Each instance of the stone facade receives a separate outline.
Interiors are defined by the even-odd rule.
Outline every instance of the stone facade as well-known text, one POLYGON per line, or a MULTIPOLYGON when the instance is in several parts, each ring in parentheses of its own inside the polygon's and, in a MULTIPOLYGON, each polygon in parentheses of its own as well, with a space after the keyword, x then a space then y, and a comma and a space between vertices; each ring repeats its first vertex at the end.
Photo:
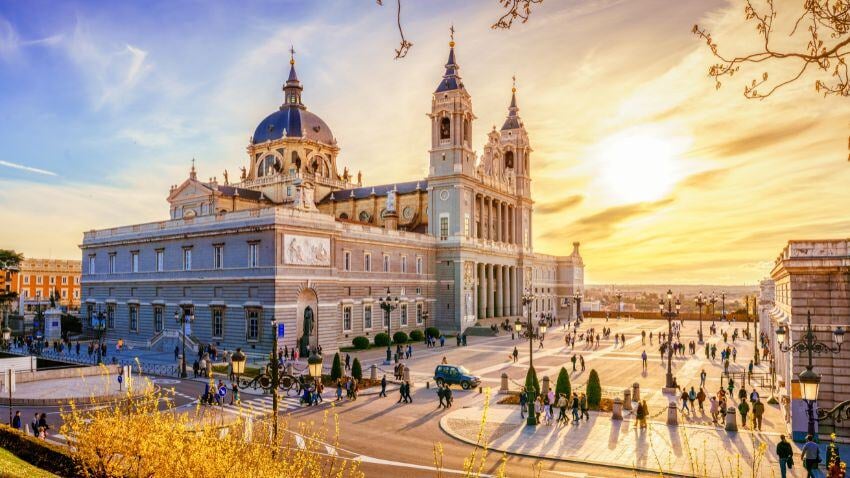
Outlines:
POLYGON ((30 314, 40 302, 42 307, 49 305, 49 298, 53 293, 59 297, 57 305, 73 310, 79 309, 81 298, 80 290, 81 272, 81 264, 79 260, 42 259, 38 258, 26 258, 21 262, 19 271, 5 273, 6 281, 2 286, 7 291, 18 293, 19 298, 18 309, 25 313, 30 314))
POLYGON ((583 265, 577 242, 570 256, 556 257, 533 251, 530 138, 517 113, 515 89, 503 129, 490 132, 483 157, 477 158, 471 146, 473 120, 470 96, 460 79, 452 45, 445 73, 432 97, 430 175, 403 183, 363 186, 362 174, 337 171, 339 147, 329 127, 301 102, 302 89, 293 65, 284 87, 285 103, 259 124, 247 149, 249 160, 238 182, 231 182, 226 170, 221 184, 216 177, 201 182, 193 163, 188 179, 170 189, 168 221, 86 232, 82 242, 85 316, 101 312, 107 315, 107 337, 155 347, 161 337, 177 330, 176 314, 194 316, 189 336, 230 349, 239 346, 256 352, 269 350, 276 331, 284 330, 279 346, 310 348, 319 343, 326 352, 350 345, 353 338, 388 331, 379 300, 388 295, 399 298, 399 307, 390 314, 389 332, 437 327, 446 332, 459 332, 483 319, 510 320, 524 314, 520 301, 524 290, 536 293, 531 313, 576 316, 570 297, 583 289, 583 265))
MULTIPOLYGON (((783 396, 788 398, 790 407, 789 419, 791 423, 798 423, 793 414, 804 410, 793 403, 799 400, 799 393, 793 383, 807 363, 807 355, 794 352, 785 354, 777 348, 775 331, 778 326, 785 325, 789 331, 786 345, 802 339, 806 332, 807 314, 811 314, 812 326, 817 340, 834 347, 833 331, 838 325, 847 328, 850 323, 850 240, 798 241, 788 243, 776 260, 769 281, 763 281, 760 315, 763 330, 767 333, 775 359, 776 372, 783 396)), ((814 371, 822 377, 817 408, 828 409, 850 398, 850 347, 844 346, 839 354, 825 353, 813 355, 814 371)), ((824 421, 820 426, 819 434, 828 436, 834 429, 844 439, 850 438, 850 429, 846 426, 836 428, 824 421)), ((805 430, 792 425, 795 440, 805 434, 805 430)))

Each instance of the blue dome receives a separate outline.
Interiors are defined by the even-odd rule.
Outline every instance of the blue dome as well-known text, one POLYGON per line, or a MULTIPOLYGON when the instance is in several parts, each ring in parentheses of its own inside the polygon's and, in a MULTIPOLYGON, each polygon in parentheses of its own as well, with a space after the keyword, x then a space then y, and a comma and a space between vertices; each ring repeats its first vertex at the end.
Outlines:
POLYGON ((287 106, 267 116, 257 127, 254 133, 252 142, 256 144, 271 140, 272 141, 283 138, 285 132, 287 138, 303 138, 330 145, 335 143, 331 130, 323 120, 314 114, 296 106, 287 106))

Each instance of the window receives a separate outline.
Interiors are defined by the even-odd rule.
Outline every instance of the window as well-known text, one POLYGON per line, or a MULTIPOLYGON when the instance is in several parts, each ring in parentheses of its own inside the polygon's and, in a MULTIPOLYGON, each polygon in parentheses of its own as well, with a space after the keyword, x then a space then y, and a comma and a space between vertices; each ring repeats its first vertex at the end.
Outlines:
POLYGON ((343 321, 342 326, 344 332, 350 332, 352 329, 352 308, 349 306, 343 306, 343 321))
POLYGON ((55 277, 56 276, 51 276, 47 279, 49 279, 49 284, 51 285, 55 285, 56 282, 55 277))
POLYGON ((213 265, 214 269, 223 269, 223 250, 224 246, 220 244, 218 245, 214 245, 214 249, 213 251, 214 255, 213 259, 213 265))
POLYGON ((421 287, 416 287, 416 296, 421 295, 422 290, 421 287))
POLYGON ((400 290, 399 295, 401 296, 405 296, 406 294, 406 288, 404 287, 400 287, 400 290))
POLYGON ((416 273, 419 275, 423 274, 423 264, 422 259, 421 257, 417 257, 416 262, 416 273))
POLYGON ((345 251, 344 254, 344 261, 343 268, 346 272, 351 270, 351 254, 349 251, 345 251))
POLYGON ((212 338, 223 338, 223 317, 224 313, 223 308, 219 307, 215 307, 211 309, 211 322, 212 338))
POLYGON ((471 236, 470 235, 470 218, 469 214, 465 214, 464 219, 464 235, 467 237, 471 236))
POLYGON ((292 195, 292 187, 291 185, 287 185, 286 190, 286 195, 287 197, 291 197, 292 195))
POLYGON ((75 299, 79 299, 79 290, 74 290, 73 293, 73 298, 75 299))
POLYGON ((135 273, 139 272, 139 253, 138 251, 134 251, 132 252, 131 253, 131 271, 135 273))
POLYGON ((402 273, 406 273, 407 271, 407 256, 402 256, 401 259, 401 271, 402 273))
POLYGON ((114 328, 115 310, 114 305, 109 304, 111 305, 107 305, 107 327, 110 328, 114 328))
POLYGON ((29 277, 28 275, 23 277, 23 284, 25 285, 29 285, 30 283, 30 275, 29 277))
POLYGON ((371 271, 371 254, 369 253, 365 253, 364 256, 364 271, 369 272, 371 271))
POLYGON ((449 232, 449 219, 448 215, 441 215, 439 219, 440 221, 440 239, 443 240, 447 239, 449 232))
POLYGON ((365 330, 372 330, 372 305, 364 305, 363 326, 365 330))
POLYGON ((67 289, 63 289, 61 292, 61 295, 62 299, 67 299, 68 294, 66 293, 68 292, 67 289))
POLYGON ((36 284, 38 285, 42 285, 43 283, 43 276, 36 276, 36 284))
POLYGON ((79 285, 80 283, 80 278, 79 276, 75 276, 73 281, 75 285, 79 285))
POLYGON ((389 272, 390 270, 390 257, 387 255, 383 255, 383 271, 385 272, 389 272))
POLYGON ((422 325, 424 321, 423 312, 423 306, 421 303, 417 303, 419 304, 416 304, 416 324, 418 325, 422 325))
POLYGON ((130 331, 138 332, 138 306, 134 305, 129 305, 129 327, 130 331))
POLYGON ((259 329, 260 325, 260 310, 253 308, 247 310, 246 315, 246 339, 250 341, 258 341, 259 339, 260 333, 259 329))
POLYGON ((382 309, 382 319, 383 317, 382 326, 387 329, 390 325, 390 314, 391 314, 390 310, 384 309, 382 309))
POLYGON ((160 250, 156 250, 156 271, 161 273, 164 269, 164 250, 162 249, 158 249, 160 250))
POLYGON ((183 248, 183 270, 188 271, 192 269, 192 248, 183 248))
POLYGON ((108 266, 108 270, 110 274, 112 274, 116 273, 116 254, 114 253, 110 253, 112 254, 109 254, 108 266))
POLYGON ((88 273, 91 274, 95 274, 95 260, 96 256, 94 255, 90 255, 89 258, 88 273))
POLYGON ((443 117, 440 121, 440 140, 450 139, 450 130, 451 122, 448 117, 443 117))
POLYGON ((258 267, 259 258, 258 256, 259 252, 258 243, 254 242, 255 243, 249 243, 249 267, 253 268, 258 267))
POLYGON ((404 327, 408 325, 408 305, 406 304, 401 304, 400 307, 400 326, 404 327))
POLYGON ((163 330, 163 308, 159 306, 155 306, 153 310, 154 327, 154 331, 158 333, 163 330))
POLYGON ((61 279, 62 286, 63 285, 67 285, 68 283, 68 278, 67 276, 63 276, 61 279))

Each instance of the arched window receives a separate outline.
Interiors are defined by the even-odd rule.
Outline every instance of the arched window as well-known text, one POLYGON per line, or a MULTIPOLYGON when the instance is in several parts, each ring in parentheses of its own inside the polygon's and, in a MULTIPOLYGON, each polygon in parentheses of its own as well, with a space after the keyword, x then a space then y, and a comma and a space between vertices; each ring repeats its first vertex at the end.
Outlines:
POLYGON ((345 220, 349 219, 347 213, 344 212, 340 214, 339 218, 345 220))
POLYGON ((467 119, 464 119, 463 126, 463 136, 464 140, 468 143, 471 143, 471 126, 470 121, 467 117, 467 119))
POLYGON ((371 217, 369 213, 368 212, 364 210, 359 213, 359 220, 362 222, 370 222, 371 217))
POLYGON ((513 168, 514 166, 514 153, 511 151, 507 151, 505 154, 505 167, 508 168, 513 168))
POLYGON ((451 120, 447 117, 443 117, 440 121, 440 139, 450 139, 451 136, 450 132, 451 120))
POLYGON ((274 174, 276 170, 276 166, 277 160, 273 155, 266 155, 260 162, 258 166, 257 175, 259 177, 268 176, 274 174))

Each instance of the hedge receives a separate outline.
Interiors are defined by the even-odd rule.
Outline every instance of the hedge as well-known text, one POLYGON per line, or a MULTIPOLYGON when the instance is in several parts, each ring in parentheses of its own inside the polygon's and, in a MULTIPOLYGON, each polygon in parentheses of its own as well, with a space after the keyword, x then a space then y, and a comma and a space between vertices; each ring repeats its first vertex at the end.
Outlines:
POLYGON ((342 368, 341 359, 338 351, 334 356, 331 372, 331 379, 335 382, 341 378, 342 378, 342 368))
POLYGON ((381 333, 376 334, 374 338, 374 344, 377 346, 384 347, 390 345, 390 337, 385 333, 381 332, 381 333))
POLYGON ((407 343, 408 339, 408 337, 406 333, 402 331, 398 331, 393 334, 393 342, 397 344, 402 344, 407 343))
POLYGON ((410 332, 410 339, 413 341, 420 341, 424 340, 424 334, 422 331, 418 330, 414 330, 410 332))
POLYGON ((427 327, 425 331, 425 334, 430 337, 437 338, 439 338, 441 334, 439 329, 435 327, 427 327))
POLYGON ((370 344, 369 338, 362 336, 356 336, 352 341, 353 346, 357 349, 368 349, 370 344))
POLYGON ((359 381, 362 380, 362 370, 360 362, 358 358, 354 358, 354 360, 352 366, 352 377, 359 381))
POLYGON ((602 390, 598 374, 593 368, 590 373, 586 387, 587 399, 589 408, 595 409, 598 408, 602 397, 602 390))
POLYGON ((566 395, 567 399, 570 400, 571 398, 571 386, 567 370, 563 367, 561 367, 557 380, 555 389, 556 397, 562 394, 566 395))
POLYGON ((0 424, 0 447, 10 451, 14 455, 32 465, 61 476, 80 476, 78 468, 72 457, 62 447, 48 443, 14 429, 7 425, 0 424))

